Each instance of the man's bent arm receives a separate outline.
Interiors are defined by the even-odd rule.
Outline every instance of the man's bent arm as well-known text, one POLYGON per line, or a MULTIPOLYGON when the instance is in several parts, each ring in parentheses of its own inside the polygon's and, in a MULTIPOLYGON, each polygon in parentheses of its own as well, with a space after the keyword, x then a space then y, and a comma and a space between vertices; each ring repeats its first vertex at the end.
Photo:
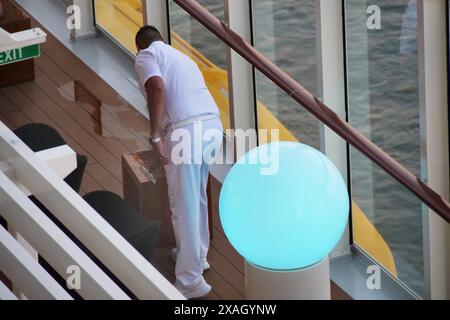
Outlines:
POLYGON ((165 111, 164 80, 160 77, 156 76, 151 78, 147 81, 145 85, 147 93, 148 101, 148 105, 150 114, 151 128, 151 138, 161 138, 162 125, 164 117, 165 111))

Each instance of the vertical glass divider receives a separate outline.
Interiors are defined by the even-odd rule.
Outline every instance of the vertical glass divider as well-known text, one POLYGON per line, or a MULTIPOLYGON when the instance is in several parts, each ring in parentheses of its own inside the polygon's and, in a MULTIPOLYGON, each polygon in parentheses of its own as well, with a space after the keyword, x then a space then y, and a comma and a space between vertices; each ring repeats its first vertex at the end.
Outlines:
MULTIPOLYGON (((316 0, 316 23, 318 66, 318 85, 319 95, 323 102, 330 107, 342 118, 346 118, 345 78, 344 43, 342 5, 340 1, 316 0)), ((346 142, 324 125, 320 124, 320 146, 322 151, 332 160, 348 183, 347 156, 347 151, 346 142)), ((349 225, 341 241, 331 256, 339 256, 350 252, 350 235, 349 225)))
MULTIPOLYGON (((447 57, 446 5, 444 1, 424 0, 418 2, 419 68, 420 101, 422 178, 428 185, 440 194, 449 197, 449 171, 448 114, 447 75, 448 70, 447 57)), ((450 229, 448 224, 430 209, 424 208, 423 220, 425 276, 425 299, 450 299, 449 287, 449 253, 448 245, 450 237, 450 229)))
POLYGON ((142 0, 143 8, 144 20, 144 24, 147 25, 147 24, 155 26, 161 33, 163 37, 166 41, 170 43, 170 34, 168 16, 169 18, 167 0, 142 0))
MULTIPOLYGON (((229 94, 231 127, 233 129, 253 130, 257 129, 255 98, 254 71, 252 66, 243 58, 229 48, 227 48, 229 94)), ((247 41, 252 42, 251 1, 243 1, 225 0, 225 17, 229 27, 232 29, 247 41)), ((258 145, 256 140, 248 146, 248 151, 258 145)), ((237 154, 235 159, 239 159, 242 155, 237 154)))
POLYGON ((96 34, 94 19, 94 6, 93 1, 76 0, 72 0, 72 4, 80 9, 79 13, 81 18, 81 28, 79 29, 74 28, 70 30, 70 37, 72 41, 94 37, 96 34))

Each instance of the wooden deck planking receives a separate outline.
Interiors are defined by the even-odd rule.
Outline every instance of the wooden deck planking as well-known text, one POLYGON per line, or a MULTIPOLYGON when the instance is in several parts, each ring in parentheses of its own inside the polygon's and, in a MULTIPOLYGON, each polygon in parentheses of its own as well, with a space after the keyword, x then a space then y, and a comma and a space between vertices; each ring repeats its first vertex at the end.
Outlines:
POLYGON ((40 88, 33 82, 23 83, 17 86, 22 90, 23 94, 28 96, 32 100, 50 117, 63 128, 70 136, 87 150, 96 160, 99 163, 103 166, 120 182, 122 181, 121 166, 120 161, 111 154, 105 146, 97 142, 94 137, 77 123, 40 88))
POLYGON ((105 168, 98 163, 94 164, 91 164, 87 166, 86 170, 91 176, 99 185, 103 186, 103 189, 113 192, 123 197, 123 189, 122 184, 118 181, 112 176, 110 174, 105 168))
MULTIPOLYGON (((1 96, 5 93, 4 97, 11 103, 15 103, 19 111, 25 114, 29 118, 30 122, 47 124, 53 127, 60 133, 63 138, 76 152, 81 154, 85 154, 89 156, 84 149, 62 130, 62 129, 54 120, 49 118, 46 114, 43 113, 41 109, 25 96, 23 94, 18 88, 14 87, 9 87, 0 90, 0 96, 1 96)), ((94 159, 91 157, 88 161, 94 162, 94 159)))
POLYGON ((244 262, 243 258, 239 255, 231 245, 224 235, 218 230, 216 226, 219 222, 215 219, 214 237, 211 243, 212 247, 219 252, 242 274, 244 274, 244 262))
POLYGON ((104 190, 104 186, 103 186, 96 181, 89 172, 86 172, 83 178, 81 186, 82 190, 82 193, 80 194, 84 195, 91 192, 97 191, 104 190))
POLYGON ((3 113, 7 113, 11 112, 18 111, 18 108, 6 97, 2 94, 1 93, 1 88, 0 91, 0 112, 3 113))
MULTIPOLYGON (((228 300, 239 300, 244 298, 237 290, 232 287, 224 277, 215 270, 215 264, 211 262, 212 269, 204 274, 206 280, 213 288, 213 293, 221 299, 228 300)), ((154 255, 154 259, 161 265, 171 274, 175 274, 175 263, 171 260, 170 256, 170 252, 171 248, 160 248, 156 250, 154 255)), ((174 281, 173 276, 170 280, 174 281)))
POLYGON ((18 112, 11 112, 7 114, 4 114, 7 119, 17 128, 22 126, 30 122, 29 118, 24 114, 20 111, 16 111, 18 112))
POLYGON ((9 128, 13 130, 17 129, 16 128, 16 127, 4 114, 0 112, 0 121, 1 121, 9 128))
MULTIPOLYGON (((138 121, 132 126, 133 121, 125 121, 125 124, 122 124, 124 114, 129 113, 138 115, 138 120, 142 118, 136 110, 124 104, 116 106, 110 106, 101 101, 97 94, 88 92, 83 89, 83 86, 87 86, 83 81, 79 80, 76 82, 57 65, 44 53, 37 63, 39 71, 50 77, 61 91, 68 90, 73 90, 72 88, 77 82, 77 91, 80 101, 76 101, 82 109, 91 115, 91 117, 97 121, 99 126, 108 131, 109 127, 113 127, 114 132, 110 132, 112 136, 119 137, 123 144, 131 150, 138 150, 148 148, 148 122, 143 125, 138 121), (107 120, 106 124, 99 117, 99 108, 101 108, 102 114, 107 120), (120 109, 115 113, 113 109, 120 109), (119 134, 115 130, 119 130, 119 134)), ((74 94, 69 91, 67 95, 74 94)))
POLYGON ((214 265, 214 270, 224 278, 240 295, 245 296, 245 283, 244 274, 231 263, 231 262, 227 260, 225 256, 214 247, 211 247, 209 253, 208 258, 211 265, 214 265))
POLYGON ((89 90, 93 93, 95 93, 96 98, 107 106, 127 106, 137 115, 135 116, 122 118, 122 124, 127 128, 136 128, 142 139, 142 141, 146 143, 149 136, 149 125, 147 120, 125 102, 123 98, 119 95, 105 82, 80 60, 76 57, 51 35, 49 35, 47 42, 43 48, 43 52, 68 75, 73 79, 79 81, 84 84, 89 86, 89 90), (53 53, 58 50, 58 54, 53 53), (71 63, 67 63, 67 61, 71 61, 71 63))
MULTIPOLYGON (((70 77, 44 53, 37 64, 38 72, 48 77, 53 83, 54 88, 58 89, 60 97, 65 93, 67 98, 76 100, 74 102, 94 120, 97 121, 96 126, 109 133, 108 137, 113 137, 123 145, 123 147, 128 149, 129 151, 148 147, 147 138, 144 137, 147 133, 139 135, 133 130, 131 126, 125 126, 120 123, 120 119, 110 110, 109 106, 105 105, 94 93, 87 92, 82 88, 83 82, 79 80, 76 82, 70 77), (103 112, 103 116, 109 115, 106 122, 99 118, 99 109, 103 112), (77 97, 74 97, 74 87, 77 87, 77 97), (120 136, 116 132, 110 129, 120 129, 120 136), (52 77, 56 72, 57 78, 52 77)), ((121 114, 125 111, 132 113, 138 113, 128 105, 121 105, 121 114)), ((147 130, 148 123, 145 128, 147 130)))
POLYGON ((132 151, 128 148, 114 137, 112 133, 109 132, 108 138, 101 135, 99 128, 101 124, 87 112, 77 103, 64 98, 59 91, 57 86, 43 73, 37 68, 35 84, 41 89, 46 92, 49 96, 62 110, 66 111, 69 116, 85 130, 90 133, 93 138, 100 144, 104 146, 112 156, 119 160, 122 154, 132 151))

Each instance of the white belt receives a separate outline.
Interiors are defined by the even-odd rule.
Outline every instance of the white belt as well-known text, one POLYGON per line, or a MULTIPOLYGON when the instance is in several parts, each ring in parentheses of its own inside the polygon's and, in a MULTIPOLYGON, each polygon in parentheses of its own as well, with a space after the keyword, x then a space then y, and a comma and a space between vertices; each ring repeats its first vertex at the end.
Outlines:
POLYGON ((195 124, 196 122, 200 122, 205 121, 214 120, 219 118, 219 116, 214 114, 205 114, 203 115, 202 115, 187 119, 176 123, 170 124, 165 127, 164 133, 166 134, 173 131, 177 130, 177 129, 185 127, 189 125, 195 124))

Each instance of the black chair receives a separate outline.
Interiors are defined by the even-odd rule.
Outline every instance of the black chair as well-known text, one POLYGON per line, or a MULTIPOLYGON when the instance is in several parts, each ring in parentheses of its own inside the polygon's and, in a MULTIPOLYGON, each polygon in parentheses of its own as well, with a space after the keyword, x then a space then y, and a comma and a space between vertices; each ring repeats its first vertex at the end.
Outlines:
POLYGON ((93 208, 112 226, 142 255, 149 260, 152 256, 153 251, 157 244, 160 235, 161 223, 149 220, 138 213, 132 208, 119 196, 111 192, 105 191, 98 191, 87 194, 83 197, 88 204, 93 208))
POLYGON ((1 226, 5 229, 7 230, 8 229, 6 220, 0 215, 0 226, 1 226))
MULTIPOLYGON (((82 198, 89 204, 144 257, 149 260, 152 256, 153 251, 159 239, 161 225, 160 222, 153 222, 143 217, 130 207, 126 203, 121 197, 113 193, 106 191, 98 191, 87 194, 82 198)), ((37 204, 70 239, 83 251, 90 257, 93 262, 97 265, 127 294, 133 299, 137 299, 131 291, 76 237, 61 223, 41 204, 38 201, 37 204)), ((76 300, 83 300, 76 290, 70 290, 66 288, 65 279, 61 277, 47 261, 41 256, 39 256, 39 262, 50 275, 76 300)))
MULTIPOLYGON (((29 148, 35 152, 37 152, 65 145, 66 143, 59 133, 53 128, 45 124, 36 123, 32 123, 23 126, 15 130, 14 132, 29 148)), ((89 159, 84 155, 77 154, 77 168, 68 176, 64 179, 71 188, 77 192, 80 191, 82 179, 89 159)))

